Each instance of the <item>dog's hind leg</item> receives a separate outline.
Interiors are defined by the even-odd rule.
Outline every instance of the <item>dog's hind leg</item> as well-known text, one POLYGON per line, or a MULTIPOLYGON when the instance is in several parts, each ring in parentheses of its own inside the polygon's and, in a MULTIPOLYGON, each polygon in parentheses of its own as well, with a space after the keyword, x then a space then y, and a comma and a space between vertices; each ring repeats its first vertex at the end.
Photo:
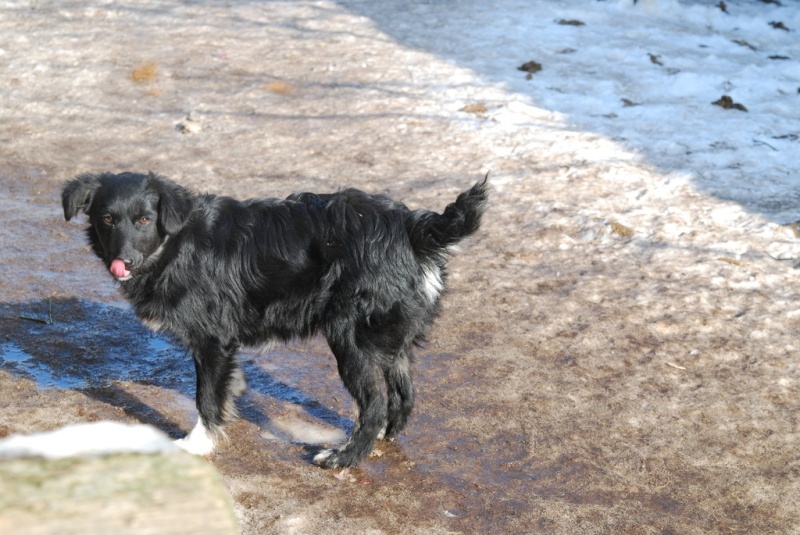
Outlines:
POLYGON ((333 352, 337 360, 339 372, 344 384, 356 402, 357 414, 354 431, 345 444, 337 450, 323 450, 314 457, 314 463, 324 467, 348 467, 356 465, 371 452, 379 434, 386 424, 387 414, 387 401, 383 392, 384 378, 376 355, 372 355, 358 347, 352 339, 345 342, 329 340, 333 352))
POLYGON ((388 392, 388 409, 386 427, 382 439, 393 440, 403 430, 414 407, 415 397, 413 382, 410 369, 413 359, 412 349, 402 349, 385 370, 384 374, 388 392))
POLYGON ((186 438, 176 441, 176 444, 191 453, 201 455, 208 455, 213 452, 216 440, 223 433, 222 429, 225 423, 234 417, 236 413, 234 402, 236 396, 241 395, 246 387, 242 371, 235 359, 235 354, 238 347, 234 342, 223 346, 217 339, 192 348, 197 378, 196 395, 196 403, 198 414, 198 421, 194 428, 186 438))

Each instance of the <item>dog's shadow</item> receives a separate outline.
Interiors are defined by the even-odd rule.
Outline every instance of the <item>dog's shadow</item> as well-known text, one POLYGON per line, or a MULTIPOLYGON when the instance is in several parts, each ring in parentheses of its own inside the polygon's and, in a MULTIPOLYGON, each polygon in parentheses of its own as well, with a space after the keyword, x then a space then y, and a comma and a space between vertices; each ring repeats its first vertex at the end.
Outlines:
MULTIPOLYGON (((5 336, 0 340, 0 367, 16 375, 35 380, 41 388, 78 389, 93 398, 121 409, 139 421, 155 426, 174 438, 181 437, 194 422, 177 422, 125 388, 122 383, 129 382, 171 390, 193 400, 196 382, 192 358, 180 344, 167 336, 154 334, 141 325, 131 310, 75 298, 0 304, 0 321, 5 336)), ((311 417, 347 432, 352 428, 352 422, 299 389, 279 380, 250 359, 244 358, 242 364, 250 389, 262 396, 272 397, 279 402, 291 404, 311 417)), ((239 403, 239 416, 260 427, 269 426, 269 417, 248 394, 239 403)))

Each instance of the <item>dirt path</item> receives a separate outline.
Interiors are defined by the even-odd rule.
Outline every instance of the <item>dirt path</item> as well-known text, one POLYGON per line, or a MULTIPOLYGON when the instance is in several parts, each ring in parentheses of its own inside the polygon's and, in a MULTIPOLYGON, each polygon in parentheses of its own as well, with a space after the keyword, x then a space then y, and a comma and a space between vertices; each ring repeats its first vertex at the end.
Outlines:
POLYGON ((193 425, 191 364, 181 349, 141 328, 83 242, 81 226, 63 222, 58 196, 62 180, 87 170, 154 170, 195 189, 244 197, 283 196, 295 190, 327 191, 345 184, 398 197, 414 207, 443 208, 456 194, 491 169, 494 199, 484 230, 453 260, 444 312, 416 366, 419 406, 406 434, 349 475, 320 469, 309 463, 315 441, 336 441, 350 424, 350 403, 320 339, 245 357, 253 390, 242 402, 242 417, 214 459, 234 500, 245 533, 800 533, 800 462, 798 458, 797 279, 794 232, 740 206, 699 193, 685 173, 656 168, 603 137, 569 129, 554 115, 526 104, 450 62, 395 43, 367 19, 328 1, 239 3, 225 8, 149 0, 92 7, 80 2, 7 2, 0 18, 0 72, 6 84, 0 104, 0 166, 3 268, 0 274, 0 390, 0 436, 98 419, 148 422, 176 436, 193 425), (493 120, 478 108, 458 111, 473 103, 486 103, 521 120, 493 120))

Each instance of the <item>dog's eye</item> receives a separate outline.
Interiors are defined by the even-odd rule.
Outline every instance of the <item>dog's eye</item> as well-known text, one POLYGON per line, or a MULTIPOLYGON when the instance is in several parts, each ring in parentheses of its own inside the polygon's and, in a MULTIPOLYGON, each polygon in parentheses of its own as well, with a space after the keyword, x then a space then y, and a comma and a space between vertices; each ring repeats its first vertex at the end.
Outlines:
POLYGON ((107 224, 109 225, 113 224, 113 217, 110 215, 107 214, 102 216, 102 221, 107 224))
POLYGON ((151 221, 151 217, 147 216, 144 216, 139 219, 139 224, 143 226, 149 224, 151 221))

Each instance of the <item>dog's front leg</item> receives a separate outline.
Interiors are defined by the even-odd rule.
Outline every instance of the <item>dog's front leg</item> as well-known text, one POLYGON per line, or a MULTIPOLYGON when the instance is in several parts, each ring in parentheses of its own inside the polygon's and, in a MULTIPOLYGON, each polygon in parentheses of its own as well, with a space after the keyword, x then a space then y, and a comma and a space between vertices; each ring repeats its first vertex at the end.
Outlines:
POLYGON ((217 438, 224 435, 222 428, 224 424, 235 416, 234 398, 243 392, 245 386, 243 374, 235 359, 235 354, 238 347, 236 343, 223 344, 216 339, 205 341, 192 348, 197 378, 196 395, 196 403, 198 414, 198 420, 193 430, 184 438, 175 443, 190 453, 207 456, 213 452, 217 438))

